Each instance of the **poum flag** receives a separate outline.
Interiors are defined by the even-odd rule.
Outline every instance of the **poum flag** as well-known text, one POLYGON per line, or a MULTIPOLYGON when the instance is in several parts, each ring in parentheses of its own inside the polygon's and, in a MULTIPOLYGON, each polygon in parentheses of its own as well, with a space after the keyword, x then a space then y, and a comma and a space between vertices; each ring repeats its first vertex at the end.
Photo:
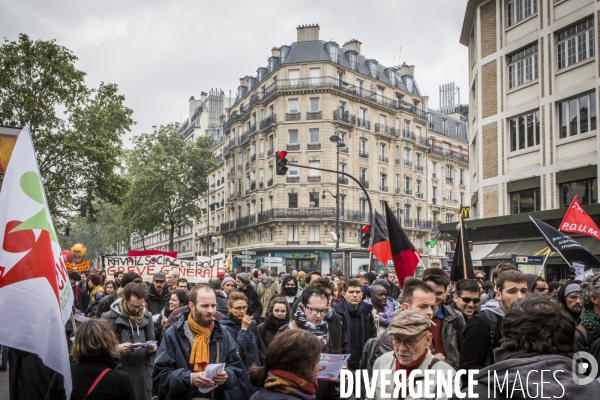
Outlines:
POLYGON ((469 250, 469 242, 464 221, 461 214, 459 222, 460 226, 455 252, 453 257, 450 275, 450 280, 454 282, 463 279, 474 279, 475 277, 473 268, 473 264, 470 251, 469 250))
POLYGON ((375 211, 373 227, 370 240, 369 249, 373 254, 385 267, 392 258, 392 256, 388 233, 387 223, 385 217, 375 211))
POLYGON ((550 225, 531 216, 529 216, 530 220, 534 223, 551 249, 561 254, 565 260, 571 263, 575 261, 580 261, 587 264, 586 270, 593 266, 600 267, 600 261, 588 250, 576 241, 550 225))
POLYGON ((72 386, 68 351, 64 326, 72 310, 73 294, 54 227, 51 220, 29 129, 25 127, 18 136, 0 194, 0 261, 0 306, 3 322, 0 326, 0 344, 38 355, 45 365, 63 376, 66 395, 69 399, 72 386))
POLYGON ((419 260, 415 248, 402 229, 398 221, 387 203, 385 205, 388 235, 392 258, 398 282, 403 285, 406 277, 414 276, 419 260))
POLYGON ((560 231, 581 234, 593 237, 600 240, 600 231, 598 227, 592 219, 583 209, 578 200, 576 195, 572 201, 560 225, 560 231))

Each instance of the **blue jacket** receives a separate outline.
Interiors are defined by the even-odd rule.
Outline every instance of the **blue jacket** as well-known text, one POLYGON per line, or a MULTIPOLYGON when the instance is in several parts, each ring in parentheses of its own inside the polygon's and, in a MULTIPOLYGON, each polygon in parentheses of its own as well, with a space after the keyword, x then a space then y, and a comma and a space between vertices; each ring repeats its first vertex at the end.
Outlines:
MULTIPOLYGON (((211 393, 201 394, 190 382, 191 371, 189 362, 191 350, 191 344, 184 331, 184 325, 190 312, 179 314, 176 324, 165 332, 161 345, 156 353, 152 378, 159 386, 159 390, 169 399, 181 399, 188 400, 194 397, 211 397, 211 393)), ((242 363, 238 353, 234 339, 223 329, 218 321, 214 321, 214 327, 209 341, 210 357, 209 363, 225 362, 225 370, 227 374, 227 381, 214 390, 214 399, 231 400, 239 400, 247 397, 241 390, 239 382, 242 377, 242 363), (217 345, 219 349, 219 359, 217 362, 217 345)))

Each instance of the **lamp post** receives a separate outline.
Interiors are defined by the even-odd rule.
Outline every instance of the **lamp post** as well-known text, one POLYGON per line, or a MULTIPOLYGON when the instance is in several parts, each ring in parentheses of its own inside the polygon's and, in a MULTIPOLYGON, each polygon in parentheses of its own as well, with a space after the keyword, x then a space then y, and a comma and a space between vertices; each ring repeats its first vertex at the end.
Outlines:
MULTIPOLYGON (((339 174, 336 174, 336 194, 334 197, 336 201, 336 251, 339 250, 340 229, 339 226, 339 215, 340 211, 339 206, 339 186, 340 182, 339 181, 340 177, 339 174)), ((340 172, 339 171, 339 156, 340 148, 346 146, 341 137, 337 133, 330 136, 330 141, 336 143, 336 171, 340 172)))

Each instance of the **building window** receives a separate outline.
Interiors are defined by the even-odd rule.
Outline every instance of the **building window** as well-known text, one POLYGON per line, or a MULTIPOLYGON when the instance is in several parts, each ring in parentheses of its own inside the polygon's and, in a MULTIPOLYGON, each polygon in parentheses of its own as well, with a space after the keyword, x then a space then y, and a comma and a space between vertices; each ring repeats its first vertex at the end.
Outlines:
MULTIPOLYGON (((320 170, 312 169, 313 168, 309 169, 308 176, 311 177, 317 177, 321 176, 321 172, 320 170)), ((312 160, 310 161, 309 162, 309 166, 315 168, 320 168, 320 161, 316 160, 312 160)))
POLYGON ((316 112, 320 111, 320 100, 317 96, 316 98, 310 98, 310 112, 316 112))
POLYGON ((540 188, 536 188, 532 189, 524 190, 517 192, 510 192, 511 202, 511 214, 516 214, 536 212, 541 210, 541 201, 540 188))
POLYGON ((309 193, 309 207, 319 207, 319 193, 317 192, 312 192, 314 193, 309 193))
POLYGON ((449 213, 447 214, 446 215, 446 223, 452 223, 454 218, 454 215, 449 213))
POLYGON ((288 163, 288 176, 292 177, 296 177, 299 176, 298 169, 298 167, 293 165, 289 165, 288 163))
POLYGON ((578 181, 569 182, 560 184, 561 202, 562 207, 568 207, 575 196, 577 195, 579 201, 582 205, 597 204, 597 178, 591 178, 578 181))
POLYGON ((357 68, 357 55, 353 53, 350 53, 349 56, 349 60, 351 68, 351 69, 356 70, 357 68))
POLYGON ((380 213, 383 215, 385 215, 385 206, 386 202, 384 201, 380 201, 380 213))
POLYGON ((460 169, 459 176, 460 182, 458 182, 462 185, 464 185, 464 170, 462 169, 460 169))
POLYGON ((288 207, 291 208, 298 208, 298 194, 296 193, 288 193, 288 207))
POLYGON ((339 207, 342 212, 346 209, 346 195, 340 195, 340 203, 339 207))
POLYGON ((589 19, 562 31, 557 34, 557 61, 559 70, 575 64, 592 57, 595 55, 594 26, 594 18, 590 17, 589 19))
POLYGON ((294 129, 292 130, 288 130, 288 144, 297 144, 299 143, 298 138, 298 130, 294 129))
POLYGON ((412 93, 413 85, 413 81, 411 77, 408 76, 404 79, 406 79, 406 83, 407 91, 410 93, 412 93))
POLYGON ((507 21, 509 27, 529 17, 537 12, 537 0, 507 0, 507 21))
POLYGON ((510 151, 512 152, 538 146, 540 142, 540 126, 539 111, 534 111, 534 112, 509 119, 510 143, 510 151))
POLYGON ((529 82, 538 79, 538 45, 537 43, 533 45, 508 56, 509 88, 513 88, 529 82))
POLYGON ((298 85, 300 76, 300 70, 290 70, 288 74, 288 75, 290 82, 291 85, 294 86, 298 85))
POLYGON ((367 204, 367 200, 363 198, 362 197, 359 201, 359 211, 364 214, 365 213, 366 213, 368 208, 367 204))
POLYGON ((452 200, 452 189, 447 189, 446 191, 446 195, 445 199, 448 200, 452 200))
POLYGON ((320 138, 319 129, 317 128, 311 128, 313 129, 309 129, 309 143, 313 144, 317 144, 320 143, 320 138))
POLYGON ((360 138, 359 141, 359 153, 364 155, 368 153, 368 149, 367 140, 366 138, 360 138))
POLYGON ((288 226, 288 241, 291 242, 298 242, 299 240, 299 226, 297 225, 292 225, 288 226))
POLYGON ((290 114, 294 114, 299 112, 298 103, 298 99, 289 99, 288 102, 288 106, 289 112, 290 114))
POLYGON ((386 144, 384 143, 380 143, 380 156, 381 158, 385 158, 386 156, 386 144))
POLYGON ((367 168, 359 168, 359 177, 360 181, 365 182, 367 181, 367 168))
POLYGON ((320 226, 318 225, 309 225, 309 239, 308 237, 309 242, 319 242, 320 240, 320 226))
POLYGON ((380 176, 380 180, 381 190, 385 190, 384 187, 387 187, 387 174, 382 173, 380 176))
POLYGON ((372 62, 370 64, 370 69, 371 75, 373 78, 377 78, 377 64, 372 62))
POLYGON ((330 46, 330 58, 332 62, 336 63, 338 62, 339 50, 337 46, 331 45, 330 46))
POLYGON ((593 92, 562 102, 558 104, 559 115, 560 139, 565 138, 579 134, 583 134, 592 131, 596 131, 596 105, 595 92, 593 92))
POLYGON ((405 191, 409 191, 411 188, 411 177, 407 176, 406 175, 404 179, 405 185, 404 184, 405 191))

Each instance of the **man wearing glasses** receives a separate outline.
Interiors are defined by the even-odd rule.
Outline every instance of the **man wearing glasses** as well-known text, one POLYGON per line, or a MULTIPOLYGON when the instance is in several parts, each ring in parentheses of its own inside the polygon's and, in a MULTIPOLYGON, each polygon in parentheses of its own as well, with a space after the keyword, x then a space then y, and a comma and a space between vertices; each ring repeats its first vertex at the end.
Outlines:
MULTIPOLYGON (((442 371, 444 376, 450 375, 453 383, 455 371, 449 364, 434 357, 429 350, 433 337, 430 331, 431 323, 428 317, 416 311, 406 310, 394 316, 388 328, 388 333, 392 339, 393 350, 384 354, 375 361, 374 370, 390 370, 394 373, 399 370, 406 371, 407 380, 413 370, 420 370, 420 373, 415 373, 414 385, 413 390, 419 392, 417 385, 423 385, 424 381, 422 379, 428 371, 442 371)), ((383 387, 384 379, 377 379, 377 385, 374 398, 380 398, 381 390, 385 390, 386 393, 393 394, 394 390, 394 379, 391 377, 385 381, 387 386, 383 387)), ((436 378, 426 380, 431 383, 428 389, 423 388, 423 393, 437 393, 436 378)), ((409 380, 406 385, 409 394, 409 380)), ((447 399, 445 395, 437 399, 447 399)), ((448 392, 454 392, 453 386, 448 392)))
POLYGON ((478 313, 477 308, 480 301, 479 292, 479 286, 475 280, 463 279, 456 282, 455 291, 453 298, 454 302, 452 306, 453 309, 461 312, 465 320, 466 321, 478 313))

